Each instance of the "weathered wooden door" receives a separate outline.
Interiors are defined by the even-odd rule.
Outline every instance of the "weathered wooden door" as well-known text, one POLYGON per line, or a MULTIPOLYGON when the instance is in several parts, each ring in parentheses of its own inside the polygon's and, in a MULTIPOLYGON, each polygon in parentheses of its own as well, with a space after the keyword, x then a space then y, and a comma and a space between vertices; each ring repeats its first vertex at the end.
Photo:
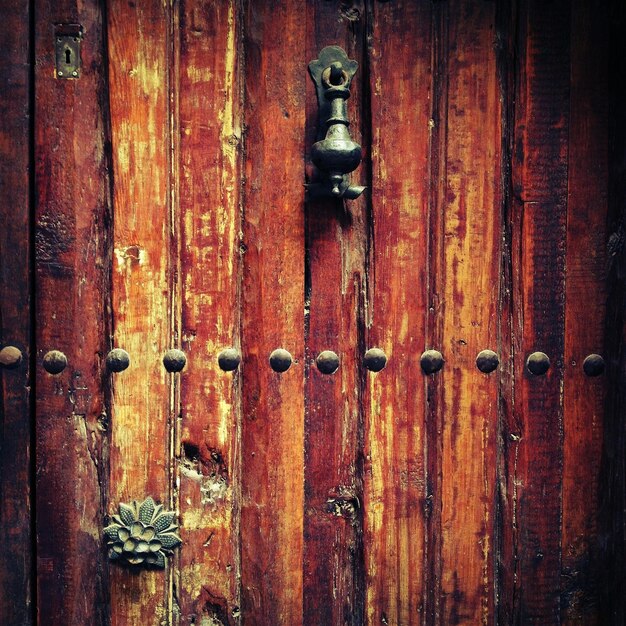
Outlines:
POLYGON ((203 625, 624 624, 624 297, 625 117, 625 12, 622 2, 441 0, 275 0, 10 0, 0 7, 3 54, 0 58, 1 309, 0 622, 5 625, 203 625), (357 200, 306 197, 305 183, 320 178, 309 157, 318 133, 318 101, 306 66, 327 45, 341 46, 359 64, 347 103, 351 136, 363 146, 363 160, 350 179, 368 188, 357 200))

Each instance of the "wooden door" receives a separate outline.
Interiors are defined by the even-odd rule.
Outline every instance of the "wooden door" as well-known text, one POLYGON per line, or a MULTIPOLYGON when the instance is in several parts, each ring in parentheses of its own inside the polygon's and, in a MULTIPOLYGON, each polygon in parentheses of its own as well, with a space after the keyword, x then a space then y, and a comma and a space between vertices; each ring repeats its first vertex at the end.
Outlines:
POLYGON ((0 231, 1 305, 0 623, 5 624, 221 625, 625 624, 624 276, 626 14, 622 2, 441 0, 257 0, 9 0, 0 7, 2 39, 0 140, 3 227, 0 231), (306 198, 305 184, 318 176, 309 156, 318 132, 318 102, 306 65, 327 45, 341 46, 359 65, 347 103, 352 137, 363 146, 363 162, 350 178, 368 189, 359 199, 306 198), (317 357, 327 350, 338 355, 339 368, 327 374, 317 357), (172 513, 158 518, 147 497, 172 513), (111 537, 127 545, 117 560, 111 537), (364 356, 373 348, 380 350, 374 366, 364 356), (118 521, 128 534, 104 529, 118 521))

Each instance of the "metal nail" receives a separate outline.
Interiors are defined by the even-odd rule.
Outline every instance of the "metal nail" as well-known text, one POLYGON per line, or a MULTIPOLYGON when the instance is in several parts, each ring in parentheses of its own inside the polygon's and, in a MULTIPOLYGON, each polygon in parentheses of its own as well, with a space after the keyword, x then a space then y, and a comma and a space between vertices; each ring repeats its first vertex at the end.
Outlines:
POLYGON ((5 346, 0 352, 0 366, 6 369, 14 369, 21 363, 22 359, 22 353, 17 347, 13 346, 5 346))
POLYGON ((385 368, 387 362, 387 358, 383 350, 379 348, 371 348, 365 353, 364 358, 364 364, 367 369, 373 372, 378 372, 385 368))
POLYGON ((109 352, 106 358, 106 365, 109 370, 116 373, 122 372, 129 367, 130 361, 129 354, 124 350, 120 348, 115 348, 109 352))
POLYGON ((328 350, 321 352, 316 359, 316 364, 319 371, 324 374, 331 374, 337 371, 338 367, 339 369, 340 361, 338 356, 335 352, 328 350))
POLYGON ((583 363, 583 369, 586 375, 590 377, 594 377, 599 376, 604 373, 605 369, 605 362, 602 356, 598 354, 589 354, 585 359, 583 363))
POLYGON ((234 348, 227 348, 222 351, 218 356, 218 364, 220 368, 224 371, 234 371, 239 365, 241 361, 241 356, 238 350, 234 348))
POLYGON ((52 350, 45 354, 43 358, 43 368, 49 373, 55 375, 61 373, 66 368, 68 363, 65 354, 57 350, 52 350))
POLYGON ((443 366, 445 361, 442 355, 439 351, 430 349, 425 351, 421 356, 420 363, 422 369, 425 374, 432 374, 438 372, 443 366))
POLYGON ((550 359, 545 353, 541 352, 534 352, 528 356, 526 363, 527 370, 537 376, 545 374, 549 370, 550 366, 550 359))
POLYGON ((284 349, 280 348, 273 351, 268 359, 273 370, 280 373, 284 372, 288 370, 292 363, 292 357, 290 353, 284 349))
POLYGON ((183 370, 187 361, 185 353, 178 349, 171 349, 165 352, 163 359, 163 363, 166 370, 171 373, 179 372, 183 370))
POLYGON ((484 373, 488 374, 494 371, 498 367, 499 363, 499 358, 497 354, 491 350, 487 349, 480 352, 477 356, 476 361, 476 365, 479 370, 484 373))

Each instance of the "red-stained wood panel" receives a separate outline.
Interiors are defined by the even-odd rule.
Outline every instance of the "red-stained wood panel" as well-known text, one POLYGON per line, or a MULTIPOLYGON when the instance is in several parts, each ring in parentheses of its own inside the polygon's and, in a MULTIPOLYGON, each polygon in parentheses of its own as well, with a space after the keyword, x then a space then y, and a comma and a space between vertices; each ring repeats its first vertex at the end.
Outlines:
POLYGON ((507 440, 508 494, 514 501, 505 523, 515 529, 511 545, 506 545, 501 567, 515 571, 512 588, 505 589, 502 594, 510 620, 522 623, 556 624, 560 622, 562 469, 563 465, 563 401, 562 394, 564 359, 566 209, 567 205, 570 53, 570 10, 568 2, 523 2, 519 8, 518 39, 518 64, 516 68, 515 113, 512 162, 513 204, 511 208, 512 236, 512 289, 515 386, 513 420, 503 434, 507 440), (527 356, 537 351, 543 352, 550 358, 550 369, 543 375, 533 375, 526 367, 527 356))
POLYGON ((106 85, 102 12, 98 2, 40 2, 35 5, 35 104, 34 108, 36 303, 36 455, 37 621, 41 624, 108 624, 109 604, 106 557, 100 544, 107 491, 108 428, 110 424, 104 389, 103 356, 107 345, 110 253, 109 242, 110 204, 107 154, 106 85), (83 35, 80 78, 65 80, 55 75, 55 27, 61 24, 80 24, 83 35), (59 350, 67 356, 67 367, 57 375, 48 374, 42 367, 42 358, 49 350, 59 350))
POLYGON ((0 35, 5 52, 0 59, 0 153, 0 182, 2 190, 0 246, 0 351, 0 385, 0 520, 0 543, 3 547, 0 556, 0 623, 28 625, 33 623, 31 532, 32 495, 31 486, 31 456, 34 452, 32 445, 30 410, 31 302, 32 286, 31 279, 30 208, 31 196, 29 184, 30 138, 29 112, 32 89, 29 63, 31 48, 29 25, 31 7, 27 1, 4 2, 0 7, 0 35), (13 363, 14 356, 9 351, 10 347, 21 351, 21 361, 13 363))
MULTIPOLYGON (((163 353, 176 341, 173 334, 176 306, 172 281, 176 247, 170 244, 174 226, 170 214, 172 207, 172 173, 170 157, 170 73, 172 69, 171 11, 159 0, 136 3, 111 1, 107 5, 110 90, 109 96, 112 136, 114 217, 113 222, 114 255, 112 273, 113 346, 127 351, 131 357, 129 369, 112 375, 111 472, 108 513, 116 513, 118 505, 151 496, 170 510, 175 504, 172 487, 170 376, 162 364, 163 353)), ((111 568, 111 623, 115 625, 168 623, 172 618, 172 594, 170 570, 143 570, 137 573, 117 565, 111 568)))
POLYGON ((221 371, 216 357, 222 350, 234 347, 240 351, 239 323, 240 229, 240 157, 241 135, 240 84, 240 28, 238 6, 233 0, 218 2, 183 2, 180 6, 180 68, 179 72, 180 166, 180 205, 182 312, 182 345, 189 361, 182 382, 182 409, 180 467, 181 536, 185 545, 180 553, 179 592, 180 624, 219 623, 224 625, 238 623, 240 560, 239 554, 240 426, 239 373, 221 371))
POLYGON ((603 348, 606 308, 606 240, 608 177, 608 29, 607 12, 603 6, 592 7, 586 2, 577 2, 572 6, 571 43, 570 101, 566 273, 565 350, 563 427, 564 431, 562 525, 562 623, 567 624, 599 625, 599 577, 602 567, 599 561, 599 476, 603 435, 606 376, 588 377, 583 370, 584 359, 591 354, 604 354, 603 348))
POLYGON ((242 484, 241 504, 242 616, 247 624, 299 624, 302 619, 303 568, 304 428, 304 181, 303 152, 304 148, 306 59, 303 44, 306 35, 305 2, 286 0, 275 6, 261 1, 249 3, 245 11, 245 144, 243 317, 242 321, 243 351, 242 484), (267 361, 271 353, 279 347, 289 351, 294 361, 285 373, 274 372, 267 361))
POLYGON ((488 624, 494 609, 494 517, 498 412, 498 373, 485 374, 477 368, 476 359, 481 350, 497 350, 499 311, 498 277, 500 273, 501 113, 496 65, 495 5, 478 1, 447 2, 446 31, 442 52, 446 57, 446 96, 434 118, 446 129, 438 138, 443 142, 440 176, 442 180, 438 205, 442 215, 443 242, 441 276, 433 278, 441 301, 442 330, 441 347, 446 363, 441 372, 442 397, 441 426, 440 492, 434 494, 434 507, 440 507, 440 552, 432 557, 441 559, 441 594, 438 618, 442 624, 488 624))
MULTIPOLYGON (((367 216, 366 195, 357 201, 312 199, 306 203, 306 270, 307 278, 305 298, 306 349, 305 426, 304 575, 304 624, 362 624, 364 590, 363 569, 361 467, 359 460, 361 428, 361 395, 360 366, 362 359, 363 302, 367 216), (317 356, 324 350, 332 350, 339 356, 340 366, 336 373, 326 374, 319 371, 315 363, 317 356)), ((338 45, 359 64, 347 103, 351 136, 362 145, 361 122, 363 95, 367 82, 367 68, 363 54, 363 37, 366 17, 363 2, 337 4, 321 1, 308 3, 306 15, 307 41, 307 63, 315 58, 326 45, 338 45)), ((314 83, 306 75, 307 121, 306 145, 307 153, 318 138, 318 104, 314 83)), ((354 184, 363 183, 367 174, 365 167, 359 167, 352 175, 354 184)))
POLYGON ((428 223, 431 120, 431 29, 432 3, 418 2, 403 6, 398 3, 372 3, 369 44, 370 66, 369 86, 371 122, 371 235, 368 263, 368 310, 365 348, 382 348, 389 361, 380 373, 365 372, 364 493, 364 543, 366 578, 366 624, 405 624, 422 621, 425 609, 426 580, 425 563, 431 549, 425 540, 430 501, 426 465, 426 388, 418 360, 425 346, 426 314, 428 307, 427 287, 428 223))

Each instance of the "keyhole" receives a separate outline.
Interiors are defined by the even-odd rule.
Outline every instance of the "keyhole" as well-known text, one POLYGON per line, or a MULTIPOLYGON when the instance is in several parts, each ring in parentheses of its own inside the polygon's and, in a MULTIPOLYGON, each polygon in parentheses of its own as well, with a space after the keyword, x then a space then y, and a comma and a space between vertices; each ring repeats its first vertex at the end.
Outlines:
POLYGON ((71 63, 71 50, 68 48, 66 48, 65 51, 65 61, 66 65, 70 65, 71 63))

